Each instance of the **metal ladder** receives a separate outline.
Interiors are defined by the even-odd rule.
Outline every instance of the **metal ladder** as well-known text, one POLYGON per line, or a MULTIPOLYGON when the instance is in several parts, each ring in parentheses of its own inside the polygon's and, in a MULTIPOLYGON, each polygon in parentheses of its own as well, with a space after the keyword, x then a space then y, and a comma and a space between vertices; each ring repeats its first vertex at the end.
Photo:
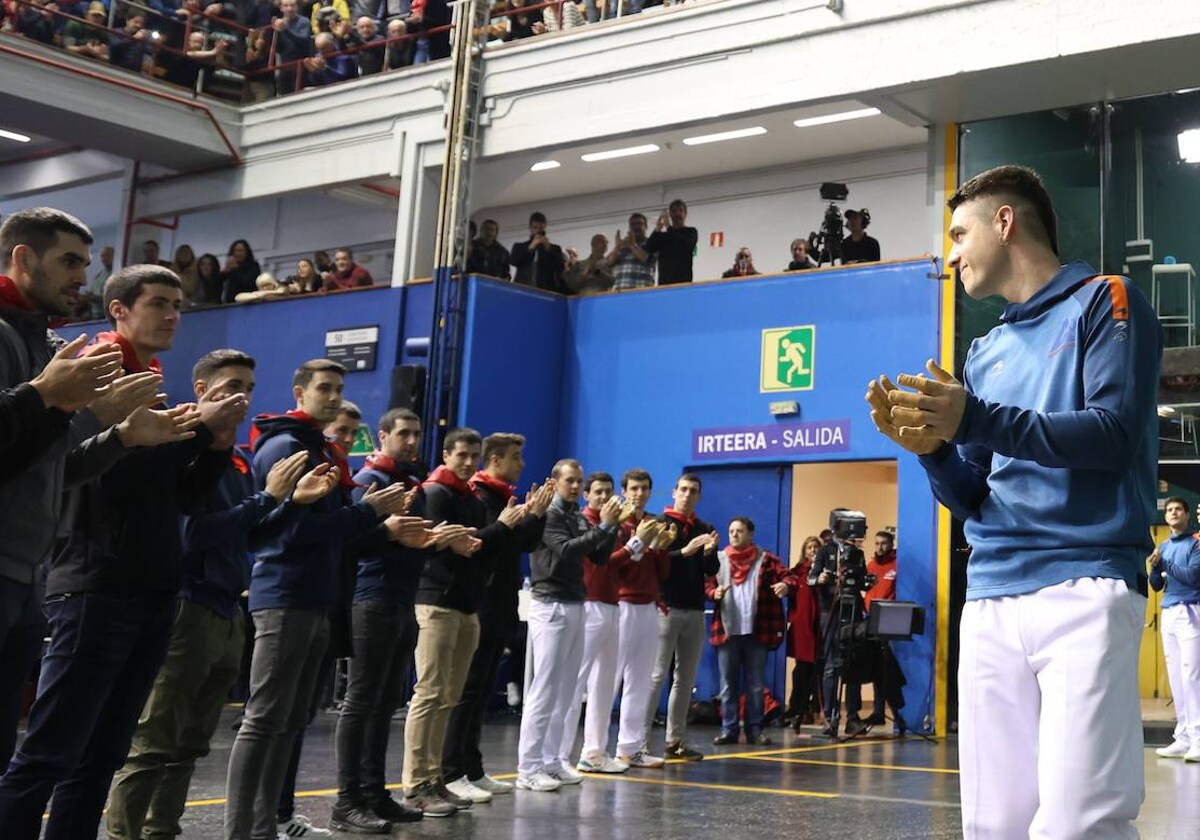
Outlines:
POLYGON ((431 466, 441 462, 441 445, 446 431, 456 422, 458 388, 461 376, 465 321, 464 277, 470 245, 468 236, 471 172, 479 137, 483 65, 483 42, 490 17, 490 5, 483 0, 460 0, 454 4, 451 80, 445 110, 446 135, 434 257, 433 317, 430 335, 429 371, 423 417, 425 458, 431 466))

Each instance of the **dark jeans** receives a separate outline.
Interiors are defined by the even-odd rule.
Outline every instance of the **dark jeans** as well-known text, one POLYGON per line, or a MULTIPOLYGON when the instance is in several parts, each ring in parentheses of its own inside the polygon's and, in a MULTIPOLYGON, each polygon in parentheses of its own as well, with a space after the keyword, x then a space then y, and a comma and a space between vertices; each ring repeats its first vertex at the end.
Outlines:
POLYGON ((225 834, 226 840, 273 840, 276 836, 276 810, 297 734, 305 728, 319 671, 329 639, 329 621, 326 611, 309 609, 269 609, 255 612, 255 646, 251 672, 251 694, 231 752, 228 771, 225 834))
POLYGON ((794 664, 792 675, 792 686, 787 705, 787 714, 794 716, 804 716, 815 710, 816 670, 816 663, 796 660, 794 664))
POLYGON ((326 697, 334 680, 337 662, 327 646, 312 692, 307 718, 301 730, 296 734, 277 806, 276 817, 278 823, 290 822, 295 813, 295 791, 307 728, 314 720, 318 711, 325 707, 326 697))
POLYGON ((347 686, 337 725, 335 740, 337 761, 339 806, 369 805, 389 796, 385 788, 385 762, 392 716, 399 706, 411 667, 418 631, 413 605, 382 599, 370 599, 354 603, 352 611, 353 648, 355 655, 349 662, 347 686))
MULTIPOLYGON (((480 613, 480 638, 469 667, 466 684, 460 700, 451 713, 443 754, 443 778, 447 783, 465 776, 471 780, 480 779, 485 773, 480 745, 483 722, 489 701, 495 686, 499 666, 506 644, 516 628, 517 618, 512 614, 493 614, 486 610, 480 613)), ((509 677, 521 684, 523 674, 515 674, 509 677)))
POLYGON ((41 647, 46 631, 46 623, 41 604, 40 587, 0 577, 0 768, 6 767, 13 754, 25 687, 32 677, 33 668, 41 652, 41 647))
POLYGON ((723 733, 737 733, 739 729, 739 708, 741 697, 745 696, 745 729, 748 740, 758 735, 763 728, 764 706, 763 685, 765 674, 767 647, 755 641, 753 635, 737 635, 728 637, 727 641, 717 648, 721 682, 721 729, 723 733))
POLYGON ((45 605, 52 639, 42 664, 37 697, 32 708, 26 737, 0 782, 0 836, 7 840, 37 840, 45 808, 53 792, 54 806, 45 831, 46 840, 95 840, 112 777, 125 761, 139 717, 167 651, 177 604, 173 596, 143 594, 133 597, 77 594, 50 598, 45 605))

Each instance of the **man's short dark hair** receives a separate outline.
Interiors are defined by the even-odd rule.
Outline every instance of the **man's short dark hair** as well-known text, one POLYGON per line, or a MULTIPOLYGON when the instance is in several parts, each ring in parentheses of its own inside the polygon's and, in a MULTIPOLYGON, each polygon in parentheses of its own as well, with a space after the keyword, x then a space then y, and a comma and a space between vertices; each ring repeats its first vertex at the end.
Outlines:
POLYGON ((527 439, 521 434, 500 432, 490 434, 483 440, 482 461, 485 466, 489 463, 492 457, 505 457, 513 447, 524 447, 527 439))
POLYGON ((1189 506, 1183 498, 1178 496, 1172 496, 1174 497, 1167 498, 1164 503, 1164 510, 1173 503, 1181 505, 1185 511, 1189 511, 1189 506))
POLYGON ((55 243, 59 233, 78 235, 86 245, 91 245, 94 241, 91 231, 83 222, 68 213, 49 207, 38 207, 12 213, 0 225, 0 269, 9 270, 12 251, 19 245, 28 246, 40 259, 55 243))
POLYGON ((480 224, 480 230, 484 226, 489 225, 489 224, 499 228, 498 223, 493 219, 484 219, 480 224))
POLYGON ((653 486, 651 474, 646 470, 642 468, 630 468, 622 475, 621 485, 622 491, 626 490, 630 482, 640 482, 645 481, 651 490, 653 486))
POLYGON ((615 483, 612 475, 603 471, 597 471, 589 474, 584 481, 584 488, 585 492, 590 492, 593 484, 597 482, 606 483, 613 486, 615 483))
POLYGON ((753 521, 747 516, 735 516, 730 521, 730 525, 741 522, 751 534, 755 533, 755 526, 753 521))
POLYGON ((386 412, 380 419, 378 425, 378 430, 380 433, 389 434, 395 429, 396 424, 402 421, 415 421, 420 423, 421 418, 413 410, 406 408, 393 408, 386 412))
POLYGON ((682 209, 686 211, 688 209, 687 205, 685 201, 679 198, 672 200, 669 206, 669 210, 677 207, 682 209))
POLYGON ((451 430, 446 436, 444 440, 443 447, 444 452, 448 453, 452 453, 460 442, 468 446, 482 446, 482 438, 479 432, 469 427, 459 427, 451 430))
POLYGON ((362 421, 362 410, 352 401, 344 399, 338 409, 338 416, 346 415, 357 421, 362 421))
POLYGON ((335 257, 337 253, 344 252, 353 261, 353 253, 350 247, 339 247, 335 252, 335 257))
POLYGON ((636 218, 640 219, 644 222, 648 221, 643 213, 639 212, 635 212, 630 215, 629 220, 631 221, 636 218))
POLYGON ((876 531, 875 538, 883 538, 887 540, 889 544, 894 546, 895 542, 895 535, 890 531, 884 530, 876 531))
POLYGON ((199 358, 193 368, 192 378, 193 382, 202 380, 210 381, 214 374, 223 368, 237 366, 244 367, 254 370, 256 365, 255 359, 240 350, 225 348, 210 351, 199 358))
POLYGON ((147 285, 158 285, 181 290, 182 285, 178 276, 171 270, 164 266, 145 264, 139 264, 126 267, 116 272, 106 281, 103 291, 103 304, 105 313, 111 325, 115 326, 116 322, 110 311, 110 302, 119 301, 128 308, 132 308, 147 285))
POLYGON ((562 470, 566 468, 573 468, 582 472, 582 465, 578 460, 571 458, 562 458, 553 465, 551 472, 551 477, 557 479, 561 476, 562 470))
POLYGON ((686 472, 681 474, 677 480, 675 485, 677 488, 681 482, 688 482, 695 483, 698 488, 702 490, 702 480, 696 473, 686 472))
POLYGON ((1027 167, 1016 165, 1004 165, 990 169, 975 176, 963 183, 947 202, 951 212, 964 203, 984 197, 992 197, 1019 205, 1033 212, 1040 224, 1041 232, 1039 238, 1044 238, 1054 253, 1058 254, 1057 224, 1052 201, 1038 173, 1027 167))
POLYGON ((344 377, 346 372, 345 367, 334 361, 327 359, 314 359, 305 362, 297 368, 293 376, 293 387, 307 388, 316 374, 320 372, 332 372, 344 377))
POLYGON ((544 224, 548 223, 546 217, 541 211, 535 211, 530 215, 529 220, 530 224, 537 222, 544 224))

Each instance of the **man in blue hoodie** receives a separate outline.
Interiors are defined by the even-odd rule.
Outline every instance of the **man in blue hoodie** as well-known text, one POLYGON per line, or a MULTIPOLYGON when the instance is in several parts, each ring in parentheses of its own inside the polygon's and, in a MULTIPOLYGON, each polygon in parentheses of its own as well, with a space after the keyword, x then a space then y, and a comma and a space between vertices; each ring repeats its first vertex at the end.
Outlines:
POLYGON ((1150 586, 1157 591, 1167 590, 1161 601, 1162 619, 1162 640, 1172 698, 1175 702, 1177 722, 1172 743, 1155 751, 1162 758, 1181 758, 1188 762, 1200 762, 1200 539, 1190 526, 1188 505, 1182 498, 1168 498, 1164 507, 1165 519, 1172 533, 1151 556, 1150 586))
POLYGON ((926 375, 900 375, 895 386, 886 376, 870 383, 867 397, 877 429, 920 459, 937 498, 962 520, 971 551, 966 602, 961 623, 959 746, 965 837, 1133 838, 1144 786, 1137 666, 1146 602, 1144 565, 1155 508, 1157 441, 1156 402, 1163 339, 1154 311, 1133 284, 1120 276, 1100 276, 1086 263, 1059 264, 1053 205, 1037 174, 1023 167, 1005 165, 969 179, 950 200, 950 265, 957 269, 967 294, 976 299, 998 294, 1008 302, 1000 325, 971 344, 961 384, 931 361, 926 375))
MULTIPOLYGON (((270 840, 276 836, 276 809, 295 739, 308 720, 309 705, 330 634, 329 613, 335 604, 342 543, 375 529, 382 519, 404 510, 405 487, 398 485, 368 494, 355 504, 345 506, 341 493, 334 492, 306 507, 284 531, 270 539, 257 553, 251 575, 249 607, 256 627, 249 701, 231 753, 228 773, 225 835, 228 840, 270 840)), ((341 404, 345 369, 334 361, 319 359, 303 363, 294 374, 292 390, 296 408, 282 415, 261 415, 255 418, 253 470, 258 487, 264 487, 274 463, 305 451, 308 470, 325 464, 343 485, 351 482, 339 453, 329 447, 322 428, 335 418, 341 404)))

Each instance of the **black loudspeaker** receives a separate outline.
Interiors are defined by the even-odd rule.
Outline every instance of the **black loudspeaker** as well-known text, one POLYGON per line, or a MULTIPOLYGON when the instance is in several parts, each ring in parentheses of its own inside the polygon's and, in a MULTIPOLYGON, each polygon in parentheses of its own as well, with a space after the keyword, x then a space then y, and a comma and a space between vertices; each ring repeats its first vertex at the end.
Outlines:
POLYGON ((400 365, 393 368, 391 376, 391 393, 388 408, 409 408, 419 415, 423 414, 426 380, 426 368, 422 365, 400 365))

